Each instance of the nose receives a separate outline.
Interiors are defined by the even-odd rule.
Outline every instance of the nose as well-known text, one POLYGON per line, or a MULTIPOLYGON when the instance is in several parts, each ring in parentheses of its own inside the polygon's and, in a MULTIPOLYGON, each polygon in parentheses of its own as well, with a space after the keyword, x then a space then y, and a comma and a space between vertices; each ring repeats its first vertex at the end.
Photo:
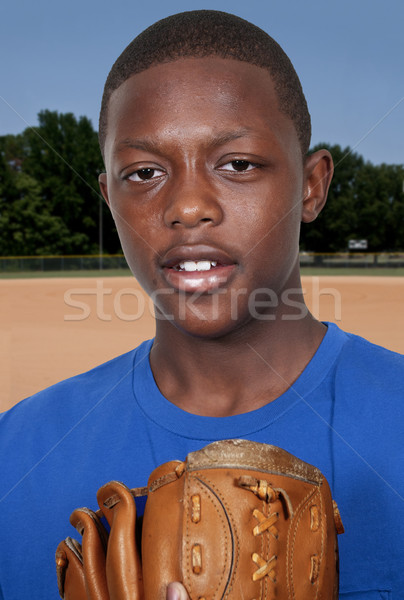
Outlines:
POLYGON ((222 221, 223 215, 222 208, 218 199, 216 190, 202 177, 191 177, 187 176, 180 180, 173 181, 171 189, 167 191, 167 202, 164 214, 164 221, 167 227, 185 227, 190 228, 206 224, 217 225, 222 221))

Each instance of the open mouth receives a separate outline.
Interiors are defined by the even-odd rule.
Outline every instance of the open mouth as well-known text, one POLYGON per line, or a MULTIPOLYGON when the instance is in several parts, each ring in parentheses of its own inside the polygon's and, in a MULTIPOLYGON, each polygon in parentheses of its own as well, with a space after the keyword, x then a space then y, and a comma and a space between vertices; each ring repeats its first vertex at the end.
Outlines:
POLYGON ((163 256, 160 263, 162 270, 163 276, 170 287, 185 292, 210 293, 228 284, 233 277, 237 270, 237 264, 227 252, 219 248, 205 244, 188 244, 174 247, 167 251, 163 256))
POLYGON ((218 266, 218 261, 214 260, 199 260, 195 261, 191 260, 185 260, 173 266, 173 270, 181 272, 182 271, 188 272, 203 271, 208 271, 218 266))

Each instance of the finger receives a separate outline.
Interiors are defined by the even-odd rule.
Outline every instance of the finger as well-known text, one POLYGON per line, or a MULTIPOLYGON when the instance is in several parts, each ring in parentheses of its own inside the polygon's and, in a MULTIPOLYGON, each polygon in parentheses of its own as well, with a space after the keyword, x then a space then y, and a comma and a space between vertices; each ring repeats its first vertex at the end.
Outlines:
POLYGON ((70 518, 70 522, 79 532, 82 536, 82 558, 87 600, 109 600, 106 573, 106 559, 107 535, 106 531, 97 514, 90 510, 85 508, 74 510, 70 518))
POLYGON ((129 489, 120 482, 112 481, 98 490, 97 498, 99 505, 111 528, 109 536, 106 564, 107 581, 110 600, 121 600, 125 599, 138 600, 143 600, 143 581, 140 560, 136 544, 135 534, 136 524, 136 507, 134 499, 129 489))
POLYGON ((189 600, 189 597, 185 588, 181 583, 177 582, 172 582, 167 587, 167 593, 166 600, 189 600))
POLYGON ((86 600, 87 596, 85 586, 85 581, 80 544, 75 540, 68 538, 58 544, 55 557, 56 561, 57 580, 60 597, 64 600, 86 600))

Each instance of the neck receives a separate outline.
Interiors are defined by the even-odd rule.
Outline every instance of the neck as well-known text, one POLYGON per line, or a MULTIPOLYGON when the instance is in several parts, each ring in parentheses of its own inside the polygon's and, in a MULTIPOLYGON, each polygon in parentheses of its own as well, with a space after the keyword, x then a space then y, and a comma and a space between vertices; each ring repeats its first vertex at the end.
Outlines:
POLYGON ((258 320, 218 338, 199 338, 185 333, 166 320, 158 322, 156 336, 151 355, 151 365, 156 382, 161 392, 168 400, 188 412, 205 416, 229 416, 254 410, 274 400, 287 390, 300 375, 316 351, 327 329, 308 313, 300 320, 286 320, 279 317, 269 321, 258 320))

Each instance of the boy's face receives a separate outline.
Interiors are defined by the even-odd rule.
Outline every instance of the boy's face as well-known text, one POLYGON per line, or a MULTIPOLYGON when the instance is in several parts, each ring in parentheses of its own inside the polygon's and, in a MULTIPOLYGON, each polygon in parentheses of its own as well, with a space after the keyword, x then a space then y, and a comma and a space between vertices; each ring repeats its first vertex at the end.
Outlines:
POLYGON ((209 57, 200 59, 183 59, 151 68, 130 78, 115 91, 110 99, 105 155, 107 173, 100 176, 101 188, 114 216, 125 255, 132 272, 153 300, 159 313, 193 335, 216 337, 252 321, 251 298, 274 302, 274 293, 280 301, 282 290, 299 287, 298 262, 298 239, 307 182, 299 143, 293 122, 278 109, 278 102, 269 73, 262 69, 239 61, 209 57), (256 294, 255 289, 271 289, 271 294, 256 294))

